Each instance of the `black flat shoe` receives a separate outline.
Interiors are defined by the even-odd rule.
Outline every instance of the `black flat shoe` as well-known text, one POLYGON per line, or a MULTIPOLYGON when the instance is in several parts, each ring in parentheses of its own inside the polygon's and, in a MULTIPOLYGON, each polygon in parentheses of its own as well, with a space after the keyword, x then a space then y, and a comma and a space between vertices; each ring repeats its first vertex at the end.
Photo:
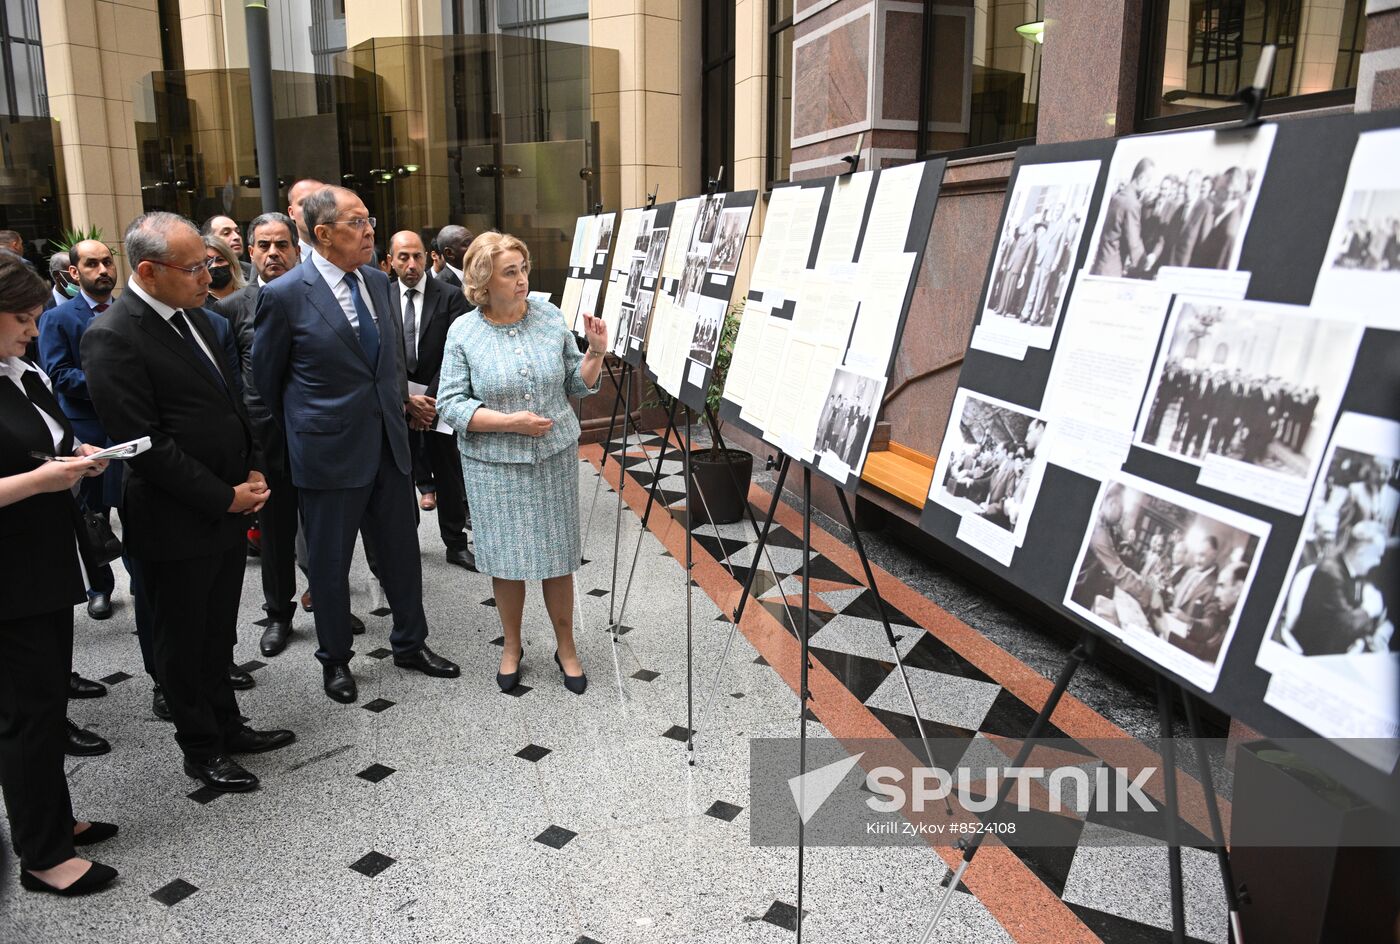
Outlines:
POLYGON ((107 694, 107 688, 102 683, 86 679, 81 676, 76 672, 70 672, 69 699, 83 699, 103 697, 107 694))
POLYGON ((428 676, 442 678, 457 678, 461 673, 458 665, 435 654, 425 644, 417 650, 404 656, 394 656, 394 663, 397 667, 418 671, 428 676))
POLYGON ((327 695, 338 702, 347 704, 355 702, 358 696, 356 681, 347 665, 336 665, 334 666, 323 666, 323 686, 327 695))
POLYGON ((87 609, 88 615, 95 620, 104 620, 112 616, 112 606, 109 594, 99 592, 90 595, 88 600, 87 609))
POLYGON ((586 674, 581 674, 577 676, 571 676, 566 673, 556 649, 554 656, 554 660, 559 668, 563 677, 565 687, 571 692, 576 695, 582 695, 585 691, 587 687, 587 678, 586 674))
POLYGON ((74 835, 73 840, 74 847, 92 845, 110 839, 118 833, 118 827, 114 824, 95 821, 90 821, 87 829, 74 835))
POLYGON ((275 620, 266 627, 261 637, 259 647, 263 657, 273 657, 281 653, 286 647, 292 632, 292 626, 290 620, 275 620))
POLYGON ((96 756, 108 753, 111 749, 109 742, 100 736, 77 725, 71 719, 67 719, 67 739, 64 753, 70 756, 96 756))
POLYGON ((498 672, 496 675, 496 680, 500 690, 504 693, 508 693, 517 687, 521 676, 521 666, 523 663, 524 652, 522 644, 516 671, 509 673, 504 673, 498 672))
POLYGON ((260 782, 258 778, 235 761, 226 755, 216 755, 199 762, 186 757, 184 763, 184 771, 188 776, 198 779, 211 789, 221 792, 247 792, 257 789, 260 782))
POLYGON ((166 700, 165 694, 159 685, 154 686, 152 698, 152 712, 159 719, 167 722, 172 721, 172 716, 166 700))
POLYGON ((111 883, 119 875, 116 870, 101 863, 91 862, 90 867, 79 879, 67 887, 62 889, 52 886, 25 870, 20 870, 20 882, 23 888, 32 892, 48 893, 66 897, 74 897, 88 894, 101 890, 111 883))
POLYGON ((228 670, 228 677, 230 683, 235 690, 245 690, 253 688, 256 684, 251 674, 238 668, 236 665, 230 664, 228 670))
POLYGON ((233 735, 225 739, 226 748, 233 753, 261 753, 275 750, 293 743, 297 739, 292 731, 278 729, 263 731, 255 730, 245 725, 233 735))

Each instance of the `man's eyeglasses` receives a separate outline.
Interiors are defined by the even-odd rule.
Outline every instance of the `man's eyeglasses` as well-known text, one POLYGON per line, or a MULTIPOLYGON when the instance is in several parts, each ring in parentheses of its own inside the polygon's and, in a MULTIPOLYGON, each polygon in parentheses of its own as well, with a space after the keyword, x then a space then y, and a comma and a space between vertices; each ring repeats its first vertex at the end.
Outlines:
POLYGON ((348 225, 358 228, 368 227, 372 229, 376 226, 377 221, 375 217, 368 217, 364 218, 358 218, 343 220, 334 220, 330 223, 348 225))
POLYGON ((193 266, 183 267, 168 263, 155 259, 148 259, 152 263, 181 272, 187 275, 196 275, 202 269, 209 269, 214 267, 218 263, 226 264, 222 260, 214 259, 207 259, 193 266))

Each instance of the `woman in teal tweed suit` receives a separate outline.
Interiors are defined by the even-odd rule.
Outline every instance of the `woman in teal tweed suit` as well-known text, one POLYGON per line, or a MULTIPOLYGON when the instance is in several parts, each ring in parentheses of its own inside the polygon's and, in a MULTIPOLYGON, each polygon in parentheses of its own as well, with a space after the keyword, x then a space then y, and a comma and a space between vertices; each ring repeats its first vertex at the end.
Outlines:
POLYGON ((439 416, 456 431, 473 526, 477 568, 493 578, 496 607, 505 633, 498 682, 504 692, 518 684, 525 580, 540 580, 557 642, 556 660, 569 690, 581 695, 587 684, 573 641, 573 573, 581 563, 577 442, 581 428, 567 398, 596 393, 608 335, 601 318, 585 317, 588 354, 581 354, 561 312, 553 304, 529 301, 529 249, 514 236, 489 231, 473 240, 463 262, 464 292, 476 308, 456 320, 449 329, 436 406, 439 416))

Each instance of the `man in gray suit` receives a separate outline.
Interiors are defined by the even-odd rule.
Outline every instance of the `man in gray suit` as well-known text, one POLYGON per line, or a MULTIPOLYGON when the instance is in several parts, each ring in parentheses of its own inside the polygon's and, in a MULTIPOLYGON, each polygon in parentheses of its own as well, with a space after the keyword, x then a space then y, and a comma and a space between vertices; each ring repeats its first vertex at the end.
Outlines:
POLYGON ((348 664, 352 656, 348 577, 355 536, 363 523, 380 550, 380 574, 393 616, 391 639, 395 665, 438 677, 457 677, 459 666, 434 654, 426 644, 428 629, 423 607, 421 566, 413 508, 410 453, 405 409, 408 399, 401 328, 391 300, 388 279, 368 263, 373 253, 374 221, 358 196, 350 190, 333 187, 311 193, 300 204, 304 226, 315 250, 299 268, 261 290, 256 311, 253 374, 258 391, 286 435, 290 471, 300 496, 309 555, 310 580, 316 595, 315 618, 326 694, 346 704, 359 696, 348 664))
POLYGON ((1142 194, 1151 188, 1155 172, 1155 165, 1152 159, 1144 157, 1137 163, 1130 181, 1111 196, 1097 251, 1091 270, 1091 275, 1116 277, 1133 276, 1142 266, 1146 250, 1141 236, 1142 194))

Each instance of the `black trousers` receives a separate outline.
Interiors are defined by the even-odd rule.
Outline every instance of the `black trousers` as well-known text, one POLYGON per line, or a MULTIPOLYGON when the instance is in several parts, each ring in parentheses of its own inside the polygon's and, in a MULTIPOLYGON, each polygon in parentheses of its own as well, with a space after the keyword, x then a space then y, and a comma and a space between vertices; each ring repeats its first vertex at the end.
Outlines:
POLYGON ((266 476, 271 496, 257 516, 261 531, 260 556, 261 581, 264 597, 264 609, 271 618, 290 622, 295 612, 296 582, 296 545, 298 526, 298 493, 289 475, 270 473, 266 476))
POLYGON ((72 606, 41 615, 0 621, 0 777, 13 843, 25 870, 49 869, 74 857, 72 808, 64 769, 65 723, 74 623, 72 606))
POLYGON ((439 531, 445 547, 449 550, 466 550, 469 546, 469 539, 466 531, 468 511, 463 482, 463 474, 454 435, 431 431, 411 431, 411 442, 414 448, 415 477, 419 471, 421 462, 430 472, 429 478, 436 491, 439 531))
POLYGON ((172 561, 141 561, 139 566, 153 613, 153 650, 157 681, 163 688, 176 730, 176 739, 186 756, 199 761, 224 752, 226 737, 239 729, 242 724, 228 672, 236 636, 236 624, 247 552, 241 542, 237 547, 203 557, 172 561))
POLYGON ((372 543, 377 554, 377 571, 394 617, 390 643, 396 656, 411 653, 425 645, 428 629, 423 606, 421 561, 417 538, 413 485, 410 475, 398 471, 385 440, 376 477, 368 486, 344 489, 300 489, 309 565, 309 578, 315 603, 313 612, 320 646, 315 656, 325 665, 346 665, 353 656, 348 578, 356 535, 363 527, 367 550, 372 543))

